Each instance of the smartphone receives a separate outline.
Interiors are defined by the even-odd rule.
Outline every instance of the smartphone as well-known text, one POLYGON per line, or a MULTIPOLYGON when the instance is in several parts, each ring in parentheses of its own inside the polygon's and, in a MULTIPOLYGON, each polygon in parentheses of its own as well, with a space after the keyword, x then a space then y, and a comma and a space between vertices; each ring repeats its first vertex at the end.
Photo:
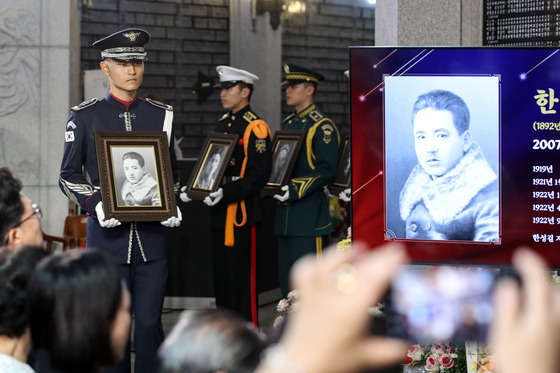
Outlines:
POLYGON ((493 293, 497 277, 497 271, 487 268, 425 267, 407 266, 394 277, 389 294, 386 299, 386 318, 388 335, 418 343, 445 343, 458 344, 468 341, 487 342, 488 328, 493 318, 493 293))

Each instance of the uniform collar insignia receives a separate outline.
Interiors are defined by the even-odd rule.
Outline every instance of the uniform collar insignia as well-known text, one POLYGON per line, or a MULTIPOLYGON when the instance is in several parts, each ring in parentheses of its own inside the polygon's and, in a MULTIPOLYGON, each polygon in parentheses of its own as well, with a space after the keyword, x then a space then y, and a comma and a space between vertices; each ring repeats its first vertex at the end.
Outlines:
POLYGON ((306 116, 312 111, 316 109, 316 108, 315 104, 311 104, 311 105, 299 113, 296 113, 300 119, 306 116))
POLYGON ((323 119, 323 115, 318 112, 319 111, 314 110, 310 112, 309 115, 315 122, 319 121, 322 117, 323 119))

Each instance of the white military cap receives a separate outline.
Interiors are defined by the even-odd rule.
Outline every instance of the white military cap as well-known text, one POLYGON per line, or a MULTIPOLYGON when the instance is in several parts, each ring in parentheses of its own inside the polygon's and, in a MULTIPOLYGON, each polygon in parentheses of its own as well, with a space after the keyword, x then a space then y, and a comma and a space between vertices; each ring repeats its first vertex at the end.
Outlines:
POLYGON ((216 69, 219 75, 220 83, 216 88, 230 88, 234 86, 239 83, 254 84, 254 81, 259 80, 259 77, 245 70, 235 68, 230 66, 221 65, 216 67, 216 69))

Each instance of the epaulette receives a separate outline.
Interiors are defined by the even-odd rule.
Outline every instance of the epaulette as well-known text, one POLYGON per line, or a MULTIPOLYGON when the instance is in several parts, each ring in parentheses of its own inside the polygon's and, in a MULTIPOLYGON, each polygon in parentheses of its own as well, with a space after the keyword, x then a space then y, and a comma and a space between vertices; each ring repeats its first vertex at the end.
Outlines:
POLYGON ((144 99, 151 104, 157 107, 161 108, 165 110, 173 111, 173 107, 170 105, 165 104, 161 102, 148 98, 144 99))
POLYGON ((220 121, 224 120, 228 118, 229 118, 229 112, 225 114, 218 120, 220 121))
POLYGON ((99 99, 95 98, 94 99, 88 100, 83 102, 78 105, 71 108, 71 110, 75 111, 79 111, 86 108, 91 106, 97 103, 99 99))
POLYGON ((295 113, 293 113, 291 114, 282 121, 285 122, 289 120, 295 116, 295 113))
POLYGON ((309 113, 309 117, 315 122, 316 122, 323 118, 323 115, 319 112, 315 110, 314 110, 309 113))
POLYGON ((247 111, 244 115, 243 117, 246 121, 250 123, 252 121, 257 119, 257 116, 251 112, 249 111, 247 111))

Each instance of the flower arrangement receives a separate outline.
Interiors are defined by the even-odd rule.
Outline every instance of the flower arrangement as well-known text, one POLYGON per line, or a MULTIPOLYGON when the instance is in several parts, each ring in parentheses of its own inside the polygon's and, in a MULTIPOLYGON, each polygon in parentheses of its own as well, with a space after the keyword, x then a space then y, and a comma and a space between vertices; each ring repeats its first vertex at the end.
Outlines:
POLYGON ((492 373, 496 368, 495 362, 493 356, 489 350, 491 349, 487 346, 484 348, 483 353, 478 353, 478 360, 472 362, 472 366, 469 370, 477 373, 492 373))
POLYGON ((337 247, 336 248, 337 252, 342 252, 346 250, 351 248, 352 241, 351 228, 352 227, 348 227, 347 232, 347 238, 342 240, 337 243, 337 247))
POLYGON ((431 345, 425 347, 419 344, 414 344, 409 349, 405 358, 402 362, 403 365, 414 366, 424 366, 424 371, 434 373, 438 372, 445 373, 461 373, 466 372, 466 359, 464 351, 460 351, 455 347, 437 344, 431 345))
POLYGON ((277 305, 277 310, 280 314, 275 320, 273 326, 275 328, 279 327, 283 322, 286 315, 292 313, 297 307, 297 303, 299 296, 297 290, 293 290, 289 292, 287 297, 280 300, 277 305))

